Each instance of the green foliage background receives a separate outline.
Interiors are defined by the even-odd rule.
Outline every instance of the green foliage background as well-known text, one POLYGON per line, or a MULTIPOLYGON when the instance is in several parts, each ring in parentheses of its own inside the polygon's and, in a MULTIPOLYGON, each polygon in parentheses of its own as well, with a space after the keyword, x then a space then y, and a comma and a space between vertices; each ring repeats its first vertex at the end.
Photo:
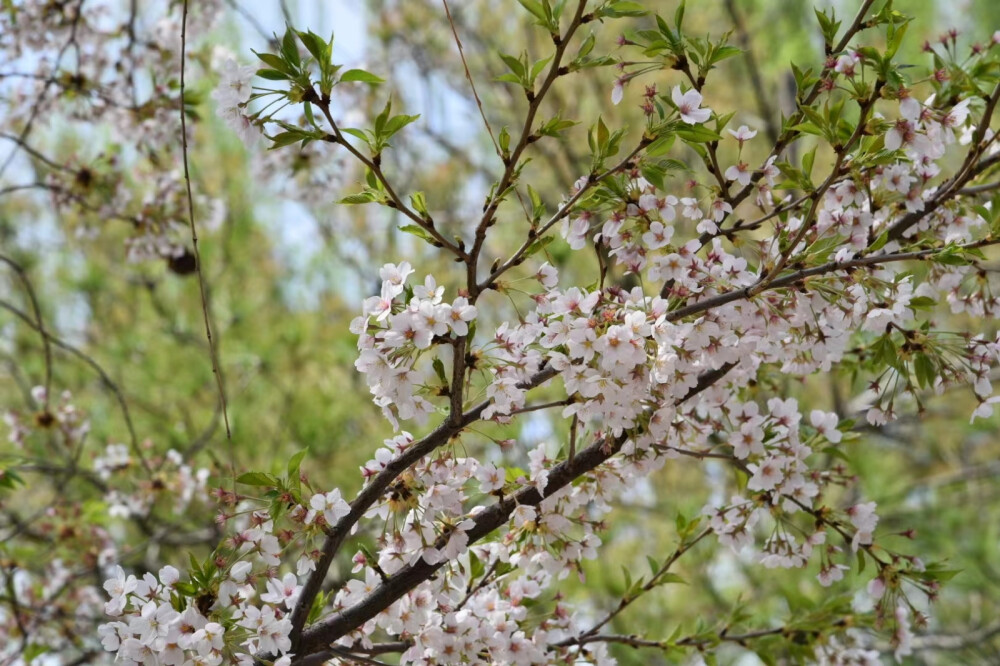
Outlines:
MULTIPOLYGON (((191 159, 201 189, 226 199, 228 211, 219 229, 203 234, 202 255, 228 395, 233 440, 225 439, 206 345, 197 283, 162 263, 126 263, 123 242, 129 230, 109 220, 94 238, 76 238, 77 219, 49 219, 29 201, 0 198, 0 246, 27 269, 50 327, 101 365, 121 389, 133 412, 136 430, 156 450, 189 450, 225 484, 230 468, 281 471, 294 451, 309 447, 303 468, 318 487, 340 486, 348 497, 361 485, 358 469, 391 431, 370 401, 365 383, 352 367, 357 348, 347 326, 376 283, 378 265, 404 259, 447 284, 450 267, 392 230, 399 222, 367 209, 334 206, 359 175, 349 171, 345 192, 328 192, 326 205, 308 208, 276 197, 262 200, 248 164, 251 158, 204 101, 198 105, 191 159), (287 244, 289 233, 307 238, 305 243, 287 244)), ((972 394, 956 391, 930 400, 920 420, 914 407, 896 423, 879 429, 857 426, 857 437, 845 447, 850 467, 860 476, 865 498, 877 501, 883 513, 879 534, 916 529, 911 551, 961 571, 941 593, 924 646, 907 664, 991 664, 1000 652, 1000 465, 996 418, 966 426, 972 394)), ((468 97, 468 87, 439 3, 433 0, 370 0, 363 5, 368 29, 364 43, 369 70, 388 76, 402 112, 424 114, 423 121, 399 145, 386 169, 405 191, 424 190, 443 228, 458 230, 500 168, 468 97)), ((784 619, 850 605, 851 592, 867 581, 851 579, 826 590, 815 583, 815 568, 776 575, 707 542, 677 570, 685 582, 663 586, 614 621, 614 632, 667 637, 680 627, 688 634, 716 620, 737 627, 766 627, 784 619)), ((674 549, 677 515, 693 517, 726 480, 711 465, 669 464, 648 486, 634 489, 609 521, 604 550, 567 592, 583 611, 612 606, 624 588, 624 568, 634 578, 648 574, 647 554, 661 561, 674 549)), ((689 30, 719 34, 733 26, 729 6, 738 12, 763 81, 762 99, 774 114, 787 107, 789 62, 818 68, 823 58, 811 2, 775 0, 704 1, 688 6, 689 30)), ((544 54, 548 45, 513 1, 467 0, 452 8, 492 127, 516 126, 525 103, 507 86, 490 82, 503 71, 495 52, 544 54)), ((563 142, 540 147, 527 179, 553 205, 582 172, 587 155, 579 149, 586 124, 600 112, 612 127, 626 123, 641 132, 637 88, 629 89, 620 108, 609 105, 614 72, 605 67, 560 83, 546 109, 586 121, 563 142)), ((964 44, 988 40, 1000 21, 1000 3, 909 0, 897 8, 914 16, 903 59, 924 66, 920 43, 957 24, 964 44)), ((83 457, 98 455, 106 443, 124 441, 124 421, 113 395, 85 362, 57 350, 54 387, 73 391, 76 404, 88 412, 92 428, 83 457)), ((43 375, 43 352, 38 334, 0 310, 0 404, 31 410, 29 391, 43 375)), ((743 58, 726 61, 706 103, 716 110, 737 110, 732 127, 744 123, 764 130, 743 58)), ((787 390, 806 405, 851 413, 851 398, 864 389, 849 377, 832 375, 791 387, 778 375, 760 384, 760 397, 787 390)), ((54 490, 27 472, 28 495, 19 491, 16 505, 4 497, 2 510, 26 515, 54 499, 84 505, 93 519, 110 522, 92 488, 78 479, 54 490)), ((245 57, 262 38, 236 13, 217 29, 218 38, 245 57)), ((597 262, 571 257, 560 240, 549 248, 566 281, 593 274, 597 262)), ((45 137, 56 156, 94 153, 67 132, 45 137)), ((29 539, 8 539, 0 548, 6 561, 24 562, 38 549, 29 539)), ((137 534, 133 566, 151 566, 156 557, 182 561, 184 549, 152 555, 137 534)), ((619 650, 621 664, 665 664, 668 657, 652 651, 619 650)), ((511 241, 523 221, 512 206, 501 217, 497 245, 511 241)), ((65 460, 57 441, 33 440, 32 460, 65 460)), ((27 309, 26 295, 9 273, 0 280, 0 294, 27 309)), ((210 508, 176 518, 180 530, 212 523, 210 508)), ((977 323, 942 312, 955 329, 976 332, 977 323)), ((733 647, 720 663, 757 663, 733 647)), ((1 444, 1 467, 25 463, 1 444)), ((597 35, 605 51, 612 50, 616 35, 607 29, 597 35)), ((663 91, 680 80, 666 71, 655 79, 663 91)), ((849 16, 857 3, 834 2, 840 16, 849 16)), ((673 1, 648 3, 666 15, 676 7, 673 1)), ((524 435, 513 428, 490 430, 493 437, 524 435)), ((561 438, 567 426, 553 420, 550 437, 561 438)), ((510 315, 500 305, 488 318, 510 315)), ((291 17, 307 13, 291 2, 291 17)), ((206 94, 213 82, 201 81, 197 88, 206 94)), ((207 554, 211 538, 194 548, 207 554)), ((373 98, 366 117, 383 101, 373 98)), ((142 181, 119 184, 142 190, 142 181)), ((483 436, 479 452, 492 446, 483 436)), ((345 576, 350 563, 337 563, 345 576)))

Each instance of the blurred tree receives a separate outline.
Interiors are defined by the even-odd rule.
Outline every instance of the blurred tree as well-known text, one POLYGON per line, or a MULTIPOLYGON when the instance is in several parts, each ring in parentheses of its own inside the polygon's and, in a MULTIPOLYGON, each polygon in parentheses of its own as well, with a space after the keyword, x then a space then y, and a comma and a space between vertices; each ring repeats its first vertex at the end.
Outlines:
MULTIPOLYGON (((173 119, 181 97, 172 63, 158 65, 177 45, 136 40, 164 20, 177 35, 177 3, 109 3, 114 31, 96 17, 80 20, 81 2, 4 4, 0 93, 10 116, 3 129, 0 177, 0 363, 0 404, 9 407, 10 445, 0 451, 0 485, 28 487, 0 499, 0 553, 6 593, 0 596, 10 647, 0 649, 4 663, 27 663, 49 650, 85 661, 98 658, 75 634, 93 633, 94 618, 79 618, 78 606, 112 560, 140 573, 209 556, 221 536, 205 487, 232 491, 232 472, 253 469, 280 474, 295 451, 310 449, 302 468, 315 488, 342 488, 348 497, 362 485, 357 470, 373 456, 374 444, 391 434, 354 367, 357 337, 346 328, 363 298, 379 293, 372 268, 403 256, 453 291, 463 283, 463 267, 399 228, 407 222, 398 210, 332 205, 366 176, 325 142, 251 157, 212 111, 209 99, 224 52, 283 30, 258 19, 256 3, 229 1, 226 14, 189 46, 194 78, 183 100, 192 128, 190 153, 206 298, 234 436, 227 440, 207 343, 192 241, 187 235, 179 144, 154 135, 180 135, 173 119), (115 39, 100 58, 77 46, 71 62, 53 62, 43 88, 25 88, 21 72, 50 57, 27 37, 33 27, 64 37, 65 48, 115 39), (141 118, 149 142, 119 133, 111 110, 103 124, 87 125, 88 113, 100 105, 141 118), (100 77, 119 66, 132 72, 129 90, 114 88, 100 77), (157 225, 169 227, 170 248, 146 248, 157 225), (51 388, 42 401, 33 387, 51 388)), ((1000 646, 998 443, 996 418, 961 427, 974 402, 963 388, 908 405, 898 421, 879 427, 866 426, 857 400, 868 387, 854 367, 802 382, 765 369, 753 390, 754 399, 796 394, 804 411, 821 407, 857 417, 846 446, 834 453, 857 473, 863 497, 886 507, 880 527, 890 541, 912 539, 912 551, 961 571, 941 592, 927 633, 915 640, 911 664, 994 663, 1000 646)), ((481 124, 516 136, 529 104, 515 87, 495 83, 505 71, 497 53, 543 58, 553 46, 522 11, 501 11, 487 0, 449 3, 452 25, 434 0, 368 0, 362 10, 367 21, 366 56, 394 94, 394 108, 425 114, 413 132, 397 135, 385 172, 402 192, 424 191, 443 237, 465 234, 505 166, 481 124)), ((758 564, 703 541, 673 570, 685 583, 658 587, 608 623, 609 633, 700 636, 711 617, 770 626, 824 608, 850 608, 850 596, 872 573, 851 572, 837 594, 817 584, 812 569, 769 577, 758 564)), ((746 51, 719 66, 706 106, 738 110, 729 126, 750 125, 772 140, 747 147, 741 157, 759 165, 796 104, 789 62, 818 69, 825 57, 812 3, 714 0, 690 6, 685 30, 695 35, 733 31, 731 41, 746 51)), ((649 576, 648 553, 670 554, 688 518, 733 484, 734 470, 711 463, 699 468, 666 466, 617 500, 600 560, 588 562, 564 593, 585 614, 596 618, 620 604, 628 577, 649 576)), ((538 119, 603 117, 609 127, 631 126, 627 144, 638 142, 644 121, 634 94, 621 106, 609 105, 618 70, 611 66, 587 70, 554 86, 538 111, 538 119)), ((904 8, 916 17, 898 60, 925 63, 920 47, 959 22, 964 47, 990 39, 983 26, 1000 25, 998 3, 914 0, 904 8)), ((538 144, 524 172, 548 210, 555 210, 589 163, 585 124, 538 144)), ((518 424, 484 426, 481 440, 467 444, 471 455, 504 438, 567 440, 572 423, 555 413, 518 424)), ((511 203, 500 208, 488 255, 501 256, 524 235, 531 194, 520 187, 511 203)), ((544 253, 571 285, 590 278, 608 250, 590 258, 554 242, 544 253)), ((794 635, 722 647, 719 663, 791 659, 783 644, 794 635)), ((612 645, 620 664, 675 663, 688 657, 612 645)), ((941 327, 995 337, 994 321, 940 312, 941 327)), ((359 92, 340 100, 340 113, 374 118, 383 100, 359 92)), ((314 7, 282 2, 266 12, 301 27, 314 7)), ((616 33, 595 25, 595 52, 619 56, 616 33)), ((696 149, 677 146, 678 167, 703 168, 696 149)), ((861 2, 816 3, 850 20, 861 2)), ((664 93, 681 78, 672 71, 648 79, 664 93)), ((330 591, 346 580, 351 561, 337 559, 330 591)), ((497 323, 511 314, 498 308, 480 313, 481 322, 497 323)), ((613 269, 608 281, 631 288, 634 277, 613 269)), ((531 302, 527 294, 511 290, 513 312, 531 302)), ((833 498, 846 506, 862 500, 853 489, 833 498)), ((834 152, 822 149, 816 167, 828 172, 834 152)), ((726 165, 737 159, 734 144, 719 146, 726 165)), ((788 160, 798 164, 804 149, 796 143, 788 160)), ((377 534, 363 534, 362 542, 374 549, 377 534)), ((541 603, 528 611, 542 615, 552 608, 541 603)))

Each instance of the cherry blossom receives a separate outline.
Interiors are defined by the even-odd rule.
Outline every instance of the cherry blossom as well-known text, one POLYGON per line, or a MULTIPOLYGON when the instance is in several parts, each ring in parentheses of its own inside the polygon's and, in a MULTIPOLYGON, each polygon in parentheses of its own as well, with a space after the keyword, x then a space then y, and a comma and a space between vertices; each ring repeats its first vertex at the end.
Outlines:
POLYGON ((691 124, 698 124, 706 122, 711 116, 711 110, 707 108, 700 108, 702 100, 702 95, 696 90, 692 89, 682 93, 680 86, 675 86, 672 91, 671 98, 677 108, 682 120, 686 123, 691 124))
MULTIPOLYGON (((94 123, 94 137, 112 126, 136 161, 109 169, 104 189, 162 158, 145 194, 122 190, 90 210, 69 193, 82 167, 48 168, 44 182, 56 211, 130 223, 122 257, 179 266, 190 238, 176 229, 194 207, 226 213, 199 183, 191 195, 176 166, 181 92, 172 87, 177 62, 217 84, 212 96, 221 118, 247 142, 270 142, 280 157, 251 155, 258 171, 292 173, 292 161, 314 157, 334 172, 344 158, 365 174, 361 184, 342 183, 320 173, 309 197, 321 209, 338 190, 358 185, 346 201, 384 207, 421 248, 361 271, 373 288, 355 299, 356 369, 384 418, 383 432, 362 456, 355 495, 311 481, 293 458, 286 472, 250 472, 216 488, 218 546, 178 567, 131 560, 122 534, 132 530, 154 540, 172 537, 168 516, 207 504, 210 473, 162 433, 122 434, 96 444, 87 440, 91 418, 49 377, 4 415, 12 447, 24 452, 43 439, 55 450, 74 452, 73 465, 95 487, 108 526, 89 526, 87 577, 54 558, 39 573, 12 572, 13 604, 43 609, 71 585, 81 615, 108 619, 89 639, 126 664, 294 663, 377 654, 384 640, 404 663, 614 663, 607 645, 599 644, 600 610, 569 611, 559 581, 587 575, 621 503, 658 484, 663 467, 700 471, 708 487, 701 516, 679 516, 677 560, 701 541, 748 566, 807 570, 802 584, 844 588, 858 558, 879 569, 867 588, 897 659, 913 651, 912 623, 924 623, 901 588, 936 594, 934 568, 877 536, 878 507, 840 455, 860 438, 847 425, 862 414, 876 427, 923 408, 922 399, 955 386, 969 387, 978 404, 971 418, 988 418, 998 400, 989 377, 1000 358, 999 339, 939 329, 935 315, 946 311, 983 320, 996 316, 995 282, 981 262, 983 250, 995 243, 996 224, 973 183, 998 154, 984 105, 962 87, 920 102, 909 87, 941 93, 945 74, 915 81, 888 56, 875 67, 866 31, 889 19, 861 16, 798 98, 799 106, 774 149, 744 146, 759 133, 745 124, 728 131, 739 147, 713 134, 746 110, 719 111, 716 128, 694 128, 714 117, 703 103, 712 68, 688 36, 641 45, 653 30, 629 31, 619 44, 641 48, 642 60, 620 59, 610 101, 617 105, 633 77, 659 77, 645 89, 641 132, 595 123, 585 164, 574 165, 568 192, 535 193, 521 168, 554 130, 536 131, 535 113, 552 82, 589 64, 562 55, 585 22, 596 30, 620 8, 581 5, 577 18, 548 25, 557 50, 540 63, 544 85, 522 84, 531 111, 513 150, 504 142, 499 179, 481 204, 445 223, 389 176, 399 168, 385 130, 417 116, 344 119, 376 98, 346 91, 366 76, 323 61, 311 32, 290 31, 262 76, 289 89, 253 87, 256 70, 207 47, 198 57, 181 58, 177 8, 166 8, 149 35, 115 47, 124 67, 141 64, 142 80, 156 82, 148 99, 108 61, 89 76, 101 93, 84 96, 111 109, 106 119, 69 106, 65 116, 94 123), (785 387, 846 368, 868 388, 848 410, 824 411, 817 396, 793 397, 785 387), (807 133, 831 159, 808 175, 786 148, 807 133), (270 111, 259 99, 271 95, 289 111, 270 111), (673 84, 669 101, 656 92, 673 84)), ((847 630, 845 618, 807 635, 818 663, 876 663, 871 634, 847 630)), ((10 53, 48 52, 68 30, 28 2, 23 20, 44 30, 16 30, 10 53)), ((102 16, 81 5, 79 61, 93 48, 102 16)), ((47 636, 17 612, 0 618, 5 635, 47 636)), ((221 3, 197 3, 190 38, 210 25, 221 3)), ((972 82, 991 63, 975 52, 958 71, 972 82)), ((39 118, 58 118, 56 101, 39 95, 39 118)), ((621 598, 622 610, 645 593, 645 583, 621 598)), ((50 639, 54 650, 69 644, 65 631, 50 639)), ((40 63, 40 81, 57 78, 40 63)))

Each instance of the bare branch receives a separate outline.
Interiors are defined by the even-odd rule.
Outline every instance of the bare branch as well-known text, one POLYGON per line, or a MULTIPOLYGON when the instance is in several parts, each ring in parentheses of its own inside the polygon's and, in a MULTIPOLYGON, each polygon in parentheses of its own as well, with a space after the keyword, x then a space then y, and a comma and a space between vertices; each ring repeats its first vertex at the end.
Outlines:
POLYGON ((198 280, 204 322, 213 372, 215 376, 227 439, 232 439, 227 409, 223 378, 220 370, 217 350, 213 338, 210 321, 209 309, 194 213, 194 207, 189 168, 186 122, 185 80, 186 60, 186 47, 188 0, 182 0, 180 84, 179 109, 181 119, 182 153, 188 212, 195 264, 195 270, 198 280))

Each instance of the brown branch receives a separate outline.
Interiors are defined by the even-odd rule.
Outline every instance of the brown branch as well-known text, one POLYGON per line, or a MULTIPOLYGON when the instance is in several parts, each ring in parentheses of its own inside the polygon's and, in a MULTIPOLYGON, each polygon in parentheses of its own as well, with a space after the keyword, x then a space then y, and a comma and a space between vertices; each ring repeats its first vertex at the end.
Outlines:
MULTIPOLYGON (((304 622, 335 554, 349 532, 367 509, 375 503, 396 476, 415 462, 459 433, 463 427, 477 420, 488 404, 488 400, 465 414, 459 423, 446 422, 394 460, 355 498, 349 514, 329 530, 316 570, 307 581, 293 617, 293 650, 298 654, 308 654, 346 634, 375 615, 440 568, 442 564, 430 565, 422 560, 390 577, 370 595, 354 606, 337 613, 329 619, 305 629, 304 622)), ((619 450, 625 439, 598 441, 569 460, 552 468, 547 489, 551 493, 602 463, 619 450)), ((929 249, 918 251, 865 257, 843 262, 832 262, 774 279, 768 286, 772 289, 787 287, 809 278, 846 269, 928 257, 941 250, 929 249)), ((472 543, 499 527, 518 504, 536 505, 543 499, 534 488, 526 488, 479 513, 474 527, 467 532, 472 543)), ((668 313, 667 320, 672 321, 750 296, 749 287, 715 296, 668 313)), ((725 375, 734 365, 728 365, 700 376, 698 383, 680 403, 701 392, 725 375)), ((1000 240, 988 239, 960 247, 971 249, 998 244, 1000 240)), ((545 369, 543 379, 537 376, 528 384, 536 386, 556 374, 550 369, 545 369)))
MULTIPOLYGON (((422 558, 388 578, 367 596, 355 605, 343 610, 305 630, 296 650, 296 654, 305 655, 322 649, 378 614, 420 583, 428 579, 447 562, 429 564, 422 558)), ((623 435, 613 440, 601 439, 577 454, 573 461, 564 461, 550 470, 546 492, 552 494, 602 463, 620 450, 628 437, 623 435)), ((537 506, 544 498, 536 488, 528 486, 515 494, 506 497, 477 514, 472 528, 466 532, 470 545, 506 523, 516 507, 521 505, 537 506)))
MULTIPOLYGON (((756 639, 774 636, 787 636, 798 633, 818 635, 820 630, 807 630, 797 629, 792 626, 787 625, 780 627, 753 631, 740 634, 730 634, 725 629, 709 636, 702 634, 688 636, 674 640, 659 640, 646 639, 636 635, 600 634, 585 637, 581 637, 580 641, 569 640, 556 645, 563 646, 598 642, 623 644, 639 648, 652 648, 665 650, 677 647, 693 647, 699 649, 712 646, 720 642, 735 643, 742 646, 756 639)), ((847 625, 847 617, 834 623, 835 628, 847 625)))
POLYGON ((529 94, 529 104, 520 136, 507 161, 505 170, 494 191, 492 198, 487 202, 484 214, 477 226, 467 268, 467 281, 470 292, 469 300, 474 304, 480 292, 477 275, 478 262, 486 239, 487 232, 494 222, 497 210, 508 188, 512 185, 521 155, 535 137, 532 128, 536 114, 549 89, 557 78, 563 74, 561 67, 562 59, 573 36, 583 22, 587 0, 579 0, 573 17, 564 35, 552 35, 557 48, 549 65, 547 74, 537 93, 529 94))
POLYGON ((599 631, 643 595, 658 586, 660 580, 682 556, 688 552, 699 542, 712 533, 712 529, 706 528, 688 542, 682 542, 671 555, 652 576, 639 592, 631 596, 623 596, 617 606, 589 629, 578 637, 567 639, 556 646, 581 645, 596 639, 599 631))
POLYGON ((462 262, 468 261, 468 256, 463 248, 443 236, 430 219, 425 218, 414 211, 401 200, 381 169, 380 165, 377 161, 366 156, 346 140, 331 113, 329 98, 321 98, 313 89, 307 89, 305 99, 319 107, 330 125, 333 133, 325 137, 326 141, 343 146, 354 157, 369 169, 383 187, 390 202, 390 208, 397 210, 413 221, 419 226, 430 234, 439 245, 455 255, 462 262))
POLYGON ((994 623, 961 634, 953 635, 942 634, 938 635, 930 635, 915 637, 913 641, 913 650, 918 651, 945 651, 962 650, 995 640, 1000 634, 1000 623, 994 623))
POLYGON ((889 229, 888 241, 898 241, 902 239, 906 231, 918 223, 922 219, 936 210, 960 191, 962 187, 974 177, 996 163, 1000 159, 1000 155, 994 155, 977 162, 988 145, 997 138, 985 140, 986 132, 989 128, 992 115, 1000 98, 1000 84, 998 84, 988 101, 979 125, 973 137, 972 148, 957 173, 938 190, 932 200, 925 204, 924 210, 912 212, 898 220, 889 229))
MULTIPOLYGON (((777 289, 794 285, 808 278, 853 268, 874 266, 893 262, 924 259, 940 252, 942 248, 933 248, 923 250, 880 255, 874 255, 841 262, 836 261, 797 271, 775 279, 767 285, 772 289, 777 289)), ((753 291, 757 283, 743 289, 723 293, 670 311, 666 316, 667 321, 676 321, 682 318, 705 311, 718 306, 755 295, 753 291)), ((987 238, 980 241, 957 246, 959 249, 970 250, 1000 244, 1000 239, 987 238)))
MULTIPOLYGON (((448 563, 429 564, 422 558, 389 577, 361 601, 304 630, 293 650, 300 658, 321 650, 375 616, 448 563)), ((616 454, 630 437, 624 433, 614 439, 604 438, 596 441, 573 458, 558 464, 550 470, 545 491, 547 495, 551 495, 601 464, 616 454)), ((528 486, 499 500, 476 515, 473 526, 467 533, 469 546, 489 534, 507 522, 516 507, 521 505, 538 506, 544 497, 535 487, 528 486)), ((680 404, 696 395, 723 376, 726 372, 712 371, 699 378, 698 385, 675 404, 680 404)))
POLYGON ((64 164, 59 163, 46 156, 36 149, 28 145, 26 141, 17 136, 4 132, 0 132, 0 138, 6 139, 14 143, 27 153, 47 166, 52 169, 72 173, 76 171, 64 164))
POLYGON ((492 287, 499 276, 514 267, 521 264, 526 258, 526 252, 535 242, 556 224, 570 214, 574 205, 586 194, 605 178, 620 172, 629 167, 637 155, 653 141, 645 136, 636 147, 622 160, 618 164, 599 174, 591 176, 584 185, 567 201, 542 225, 531 233, 514 254, 496 268, 477 288, 480 293, 492 287))
MULTIPOLYGON (((479 96, 465 57, 463 46, 458 34, 457 29, 448 5, 447 0, 442 0, 443 5, 451 28, 464 70, 465 76, 469 84, 483 122, 489 136, 494 146, 497 155, 503 159, 503 154, 484 110, 483 104, 479 96)), ((520 193, 515 189, 514 191, 526 216, 530 219, 530 212, 526 203, 520 193)))
MULTIPOLYGON (((305 582, 292 616, 292 628, 290 635, 293 645, 293 652, 302 653, 299 643, 303 638, 304 626, 310 610, 336 554, 345 539, 367 510, 378 501, 396 478, 412 465, 459 434, 464 428, 478 420, 492 401, 486 400, 456 419, 449 418, 421 440, 413 444, 390 462, 362 489, 351 503, 350 512, 326 530, 326 536, 316 568, 305 582)), ((538 386, 556 376, 556 371, 548 366, 520 387, 531 388, 538 386)))
POLYGON ((986 183, 979 185, 961 188, 957 193, 960 196, 971 196, 994 191, 1000 189, 1000 181, 995 181, 997 182, 986 183))

